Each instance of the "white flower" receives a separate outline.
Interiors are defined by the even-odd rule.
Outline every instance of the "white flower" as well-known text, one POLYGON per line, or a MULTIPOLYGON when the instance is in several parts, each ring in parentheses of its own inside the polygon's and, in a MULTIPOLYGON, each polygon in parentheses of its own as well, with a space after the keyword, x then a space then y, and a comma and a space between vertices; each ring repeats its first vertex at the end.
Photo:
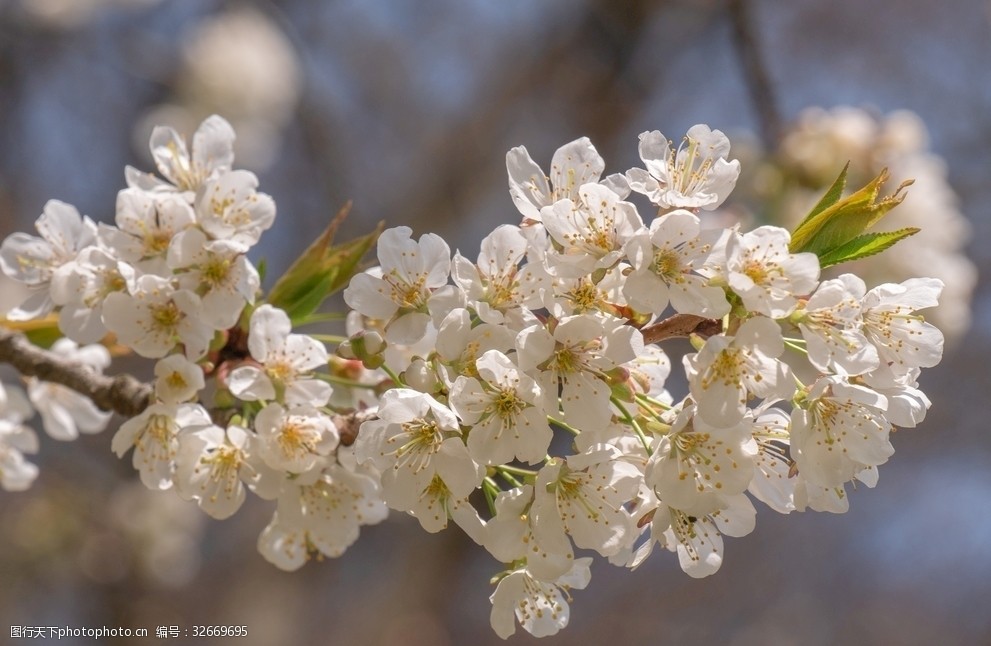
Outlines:
POLYGON ((820 270, 818 259, 813 253, 791 254, 788 249, 790 234, 787 230, 772 226, 763 226, 745 234, 733 233, 727 242, 726 277, 729 287, 740 296, 748 310, 775 318, 787 316, 797 305, 797 297, 811 292, 817 285, 820 270))
POLYGON ((583 454, 570 456, 565 460, 558 458, 550 460, 538 473, 535 485, 535 500, 530 512, 533 532, 540 545, 553 553, 567 555, 572 553, 569 534, 578 548, 595 550, 604 556, 614 555, 634 539, 634 524, 624 505, 635 497, 642 478, 640 471, 633 465, 619 460, 619 450, 609 445, 595 445, 583 454))
POLYGON ((201 299, 194 293, 184 289, 176 289, 170 280, 149 274, 134 279, 130 294, 115 292, 109 294, 104 302, 103 319, 108 329, 116 334, 121 343, 129 346, 142 356, 150 358, 160 358, 166 356, 179 343, 183 343, 186 357, 194 361, 204 355, 215 330, 203 319, 201 299))
POLYGON ((789 368, 777 359, 785 348, 779 325, 767 317, 756 316, 744 322, 733 337, 721 334, 710 337, 699 352, 683 358, 692 396, 698 405, 698 415, 709 424, 721 428, 734 426, 742 420, 747 409, 747 402, 751 395, 764 398, 774 396, 787 400, 795 390, 789 368))
POLYGON ((75 260, 56 269, 51 278, 50 292, 53 302, 61 308, 59 314, 59 328, 64 334, 78 343, 96 343, 108 333, 102 318, 104 300, 109 293, 126 291, 128 282, 134 280, 135 272, 131 266, 120 261, 105 249, 95 246, 89 246, 80 251, 75 260))
POLYGON ((154 373, 156 377, 154 387, 156 397, 165 404, 176 404, 193 399, 206 385, 202 368, 198 365, 186 359, 184 355, 176 354, 167 357, 155 363, 154 373))
POLYGON ((797 324, 806 342, 809 360, 821 372, 835 371, 848 375, 859 375, 875 369, 879 363, 878 352, 861 331, 861 301, 865 292, 864 282, 853 274, 844 274, 835 279, 824 281, 804 306, 793 313, 791 320, 797 324))
MULTIPOLYGON (((87 397, 63 385, 32 379, 28 383, 28 397, 41 416, 44 429, 52 438, 64 441, 75 440, 81 432, 90 434, 101 432, 109 422, 112 413, 102 411, 87 397)), ((51 350, 68 361, 78 363, 93 373, 100 374, 109 366, 111 358, 107 349, 101 345, 91 345, 80 347, 70 339, 62 338, 54 343, 51 350)))
POLYGON ((159 171, 168 183, 130 167, 125 170, 129 187, 146 190, 165 191, 194 192, 200 188, 206 180, 224 172, 230 171, 233 160, 233 145, 235 134, 229 123, 221 117, 213 114, 201 124, 193 136, 192 154, 188 151, 184 139, 172 128, 159 126, 153 130, 150 140, 150 150, 159 171))
POLYGON ((547 414, 556 414, 558 407, 556 402, 559 385, 561 389, 560 399, 567 421, 584 428, 594 429, 604 427, 611 417, 610 394, 607 372, 636 357, 643 349, 642 336, 638 330, 613 317, 597 315, 576 315, 561 320, 552 333, 541 326, 534 326, 521 332, 518 337, 518 362, 521 368, 534 376, 544 393, 544 408, 547 414))
POLYGON ((510 563, 526 559, 528 572, 535 578, 545 581, 552 581, 566 574, 573 565, 573 552, 567 543, 567 550, 560 552, 547 549, 542 546, 533 532, 529 512, 534 499, 534 485, 525 485, 498 494, 494 502, 495 514, 485 525, 481 543, 492 556, 501 562, 510 563))
MULTIPOLYGON (((797 511, 805 511, 809 509, 820 512, 825 512, 838 514, 845 513, 849 510, 849 499, 845 484, 833 486, 825 486, 811 482, 800 472, 795 478, 795 507, 797 511)), ((872 489, 876 484, 878 479, 878 472, 876 467, 868 467, 855 474, 854 478, 872 489)))
POLYGON ((541 214, 546 230, 557 245, 545 258, 551 272, 562 275, 576 277, 601 269, 607 269, 620 260, 623 245, 644 226, 634 204, 622 200, 610 189, 599 184, 584 184, 579 190, 580 201, 560 200, 545 208, 541 214))
POLYGON ((111 441, 111 448, 119 458, 133 447, 133 465, 139 471, 142 483, 151 490, 164 490, 173 486, 174 461, 178 448, 178 433, 182 430, 189 432, 198 427, 208 426, 212 424, 209 414, 200 404, 185 404, 173 405, 158 403, 150 406, 139 415, 123 423, 111 441))
POLYGON ((459 253, 455 253, 452 265, 452 276, 455 282, 466 294, 482 321, 495 324, 506 324, 520 330, 534 321, 534 314, 523 305, 534 298, 535 282, 531 275, 533 270, 530 266, 518 267, 527 250, 527 241, 517 226, 501 225, 482 240, 477 265, 470 262, 459 253))
POLYGON ((691 127, 677 150, 672 150, 671 143, 658 131, 645 132, 640 135, 639 153, 647 169, 635 168, 627 172, 627 179, 632 190, 645 195, 655 204, 663 208, 681 208, 713 210, 720 205, 734 188, 740 172, 739 160, 727 161, 730 145, 728 138, 719 130, 712 130, 703 123, 691 127))
POLYGON ((576 559, 569 573, 549 582, 535 578, 525 566, 510 571, 501 578, 494 593, 490 597, 492 607, 490 622, 496 634, 505 639, 514 634, 516 621, 535 638, 554 635, 567 625, 569 620, 570 589, 584 589, 589 582, 591 557, 576 559))
POLYGON ((271 227, 276 215, 276 206, 271 197, 266 194, 257 192, 258 181, 256 176, 248 171, 238 170, 224 173, 206 182, 197 194, 195 208, 200 227, 214 240, 228 240, 249 247, 257 243, 263 231, 271 227))
POLYGON ((6 388, 0 382, 0 488, 6 491, 23 491, 29 488, 38 475, 38 467, 24 459, 24 453, 33 454, 38 452, 39 444, 37 436, 31 428, 24 424, 25 420, 31 417, 33 413, 31 406, 20 389, 10 387, 6 388))
POLYGON ((792 454, 799 471, 809 483, 824 487, 839 487, 864 469, 883 464, 895 451, 889 440, 890 424, 884 415, 888 400, 881 394, 869 388, 849 383, 840 376, 821 377, 792 414, 791 435, 792 454))
POLYGON ((655 444, 645 472, 645 481, 666 505, 689 513, 712 506, 711 499, 715 496, 725 497, 739 494, 746 490, 753 476, 757 446, 751 434, 752 420, 744 418, 731 427, 713 428, 696 415, 696 406, 690 403, 681 409, 667 434, 659 438, 655 444))
POLYGON ((494 349, 484 353, 476 362, 479 378, 459 376, 450 392, 450 405, 465 425, 470 426, 467 443, 469 452, 478 463, 489 465, 505 464, 515 459, 532 464, 543 461, 552 438, 552 433, 543 410, 539 404, 540 391, 535 381, 520 371, 506 355, 494 349))
POLYGON ((669 403, 673 400, 670 394, 664 387, 667 379, 671 372, 671 364, 670 359, 662 349, 655 345, 647 345, 639 355, 625 366, 630 371, 630 378, 629 382, 635 391, 662 402, 669 403))
POLYGON ((795 492, 796 480, 792 471, 792 462, 788 450, 790 443, 790 416, 778 408, 764 407, 759 414, 753 426, 753 436, 757 446, 754 475, 748 488, 749 493, 779 513, 787 514, 795 509, 795 492))
POLYGON ((460 308, 451 311, 443 320, 438 331, 435 346, 437 355, 446 368, 446 375, 452 383, 460 375, 477 377, 476 361, 481 355, 490 350, 497 350, 506 354, 514 349, 515 334, 506 326, 483 323, 473 326, 470 311, 460 308))
POLYGON ((453 412, 428 395, 407 388, 396 388, 386 392, 382 397, 377 418, 362 423, 354 448, 358 463, 370 462, 381 471, 384 497, 389 507, 401 511, 409 511, 418 506, 420 495, 430 487, 435 476, 439 476, 452 496, 457 499, 466 498, 482 480, 485 470, 471 458, 463 440, 457 419, 453 412))
POLYGON ((259 553, 282 570, 295 570, 302 566, 313 552, 337 558, 358 538, 361 525, 377 524, 387 516, 387 509, 381 498, 379 486, 373 478, 363 474, 353 473, 338 465, 330 465, 313 483, 288 484, 279 498, 278 509, 269 525, 263 531, 258 540, 259 553))
POLYGON ((918 389, 917 379, 921 370, 917 368, 911 368, 902 374, 895 374, 889 369, 880 369, 862 377, 865 384, 885 396, 888 404, 884 416, 895 426, 903 428, 913 428, 923 421, 930 406, 931 402, 924 392, 918 389))
POLYGON ((482 522, 477 513, 469 502, 466 496, 459 497, 454 495, 441 477, 435 474, 426 488, 420 492, 416 500, 407 511, 418 520, 425 531, 433 534, 447 528, 449 516, 477 542, 481 539, 482 522))
POLYGON ((323 463, 325 459, 339 444, 339 433, 331 418, 311 406, 299 406, 288 410, 274 402, 261 410, 255 418, 255 427, 259 440, 257 452, 267 465, 273 469, 299 474, 304 473, 323 463))
POLYGON ((177 274, 180 287, 193 291, 201 297, 204 318, 214 329, 221 330, 233 327, 237 322, 246 303, 253 303, 260 286, 260 279, 257 271, 244 255, 246 248, 239 243, 227 240, 209 241, 203 232, 197 229, 190 229, 176 236, 168 252, 168 265, 177 274))
POLYGON ((730 311, 723 288, 707 285, 707 279, 695 273, 708 262, 715 240, 712 232, 701 233, 699 218, 686 210, 677 210, 652 220, 649 232, 640 232, 626 244, 625 252, 635 270, 626 279, 623 292, 633 307, 642 312, 661 313, 669 303, 679 312, 719 319, 730 311))
POLYGON ((132 264, 144 261, 140 266, 147 271, 160 274, 165 273, 164 259, 174 236, 195 224, 195 215, 190 205, 176 195, 157 195, 140 189, 132 188, 119 191, 117 198, 115 220, 118 228, 101 225, 100 234, 105 243, 120 259, 132 264))
POLYGON ((291 321, 284 311, 266 304, 253 311, 249 326, 248 346, 252 356, 262 367, 242 366, 232 371, 228 379, 228 387, 235 396, 246 401, 283 401, 291 405, 303 404, 313 406, 326 405, 332 391, 331 385, 311 376, 314 369, 328 365, 328 355, 324 345, 308 335, 291 333, 291 321))
POLYGON ((175 457, 176 468, 174 483, 179 494, 184 498, 196 500, 200 508, 216 519, 224 519, 234 514, 245 501, 245 488, 242 479, 250 477, 250 469, 247 465, 248 455, 256 438, 253 432, 238 426, 230 426, 225 430, 215 425, 190 430, 179 435, 177 453, 175 457))
POLYGON ((526 220, 541 222, 541 210, 564 198, 578 202, 578 188, 584 184, 598 182, 606 164, 586 136, 559 147, 552 158, 550 176, 546 176, 539 166, 533 161, 525 147, 519 146, 509 150, 506 159, 510 193, 515 205, 526 220))
POLYGON ((677 553, 682 571, 694 578, 702 578, 714 574, 721 566, 723 559, 723 535, 738 537, 744 536, 752 532, 755 525, 756 510, 744 493, 725 499, 723 507, 711 512, 694 515, 663 505, 655 511, 651 523, 651 538, 635 563, 638 566, 649 553, 649 548, 655 541, 677 553))
POLYGON ((22 233, 15 233, 6 238, 0 246, 0 268, 9 277, 26 285, 32 296, 6 314, 12 320, 28 320, 44 316, 53 310, 53 302, 49 293, 49 286, 54 270, 72 261, 80 250, 95 243, 97 228, 90 218, 81 216, 75 207, 57 200, 49 200, 35 224, 41 238, 22 233))
POLYGON ((882 365, 886 365, 896 374, 903 374, 913 367, 934 367, 941 360, 943 348, 943 335, 934 325, 925 322, 923 316, 913 313, 918 310, 936 306, 943 286, 941 280, 930 278, 913 278, 898 284, 883 284, 867 292, 862 301, 863 331, 865 335, 877 349, 882 365))
POLYGON ((380 267, 354 276, 344 292, 345 302, 352 308, 369 317, 388 321, 385 338, 394 343, 414 343, 424 336, 430 317, 430 302, 435 290, 446 286, 451 266, 449 245, 436 234, 424 234, 417 243, 411 239, 412 230, 408 227, 397 227, 383 231, 378 241, 378 256, 380 267))

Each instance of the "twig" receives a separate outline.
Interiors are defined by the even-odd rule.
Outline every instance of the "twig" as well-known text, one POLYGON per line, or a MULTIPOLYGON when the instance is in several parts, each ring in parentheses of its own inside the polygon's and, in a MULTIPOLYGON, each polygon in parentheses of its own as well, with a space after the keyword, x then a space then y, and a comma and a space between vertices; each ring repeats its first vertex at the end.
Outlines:
POLYGON ((0 363, 9 363, 23 375, 36 377, 42 380, 63 385, 88 397, 102 410, 113 411, 129 418, 138 415, 149 405, 153 388, 129 375, 106 376, 98 374, 82 364, 66 361, 57 354, 33 345, 21 333, 0 327, 0 363))
POLYGON ((666 319, 641 329, 645 344, 656 343, 669 338, 675 338, 688 337, 694 333, 706 339, 722 331, 722 325, 720 321, 690 314, 676 314, 666 319))
POLYGON ((770 149, 775 148, 779 142, 782 130, 782 120, 774 90, 766 67, 760 53, 758 40, 753 27, 751 8, 747 0, 729 0, 728 7, 735 43, 743 70, 744 80, 757 116, 764 145, 770 149))
POLYGON ((357 437, 360 425, 364 422, 376 417, 378 413, 377 409, 366 409, 344 414, 333 415, 332 420, 337 428, 340 436, 340 443, 345 446, 349 446, 353 444, 357 437))

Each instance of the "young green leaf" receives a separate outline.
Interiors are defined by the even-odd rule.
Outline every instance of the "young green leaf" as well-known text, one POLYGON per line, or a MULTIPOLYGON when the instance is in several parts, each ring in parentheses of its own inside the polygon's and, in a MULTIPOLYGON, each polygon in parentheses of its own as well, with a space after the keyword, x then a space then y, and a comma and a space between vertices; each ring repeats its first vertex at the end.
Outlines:
POLYGON ((343 288, 358 269, 362 258, 375 243, 385 224, 379 223, 374 231, 351 241, 333 245, 334 237, 341 222, 346 218, 351 206, 349 201, 336 215, 325 230, 278 280, 268 295, 267 302, 286 311, 293 323, 297 324, 317 310, 326 298, 343 288))
POLYGON ((888 232, 865 234, 857 237, 819 257, 820 264, 823 268, 845 262, 856 260, 879 253, 906 238, 919 232, 920 228, 910 227, 899 230, 888 232))
MULTIPOLYGON (((879 175, 864 187, 847 197, 837 201, 817 212, 814 210, 792 233, 790 248, 791 253, 806 252, 814 252, 821 257, 863 234, 889 211, 904 199, 903 189, 912 184, 911 180, 902 183, 891 196, 878 199, 881 185, 886 181, 889 175, 887 169, 883 169, 879 175)), ((835 182, 824 198, 820 201, 820 205, 828 202, 837 187, 835 182)))
POLYGON ((812 218, 834 204, 839 201, 845 188, 850 163, 848 160, 840 174, 827 191, 806 217, 796 228, 796 232, 804 226, 812 218))

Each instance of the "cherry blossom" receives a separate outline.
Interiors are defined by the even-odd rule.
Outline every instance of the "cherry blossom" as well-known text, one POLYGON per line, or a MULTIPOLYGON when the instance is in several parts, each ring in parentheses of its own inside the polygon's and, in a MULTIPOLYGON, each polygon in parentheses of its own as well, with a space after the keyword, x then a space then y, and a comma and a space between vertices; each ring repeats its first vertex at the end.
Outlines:
MULTIPOLYGON (((344 290, 346 338, 293 331, 294 320, 311 326, 324 317, 283 289, 266 295, 249 254, 277 213, 252 172, 233 169, 233 129, 216 115, 197 129, 190 147, 171 128, 155 128, 150 146, 161 178, 128 168, 112 224, 96 225, 67 204, 51 200, 36 225, 41 238, 16 233, 0 245, 0 267, 31 294, 9 317, 16 321, 56 313, 63 337, 52 344, 52 354, 73 363, 72 376, 96 379, 110 363, 109 350, 157 359, 147 408, 123 422, 109 444, 119 458, 133 449, 132 463, 145 487, 169 491, 216 519, 229 518, 253 495, 275 508, 256 545, 264 558, 283 570, 296 570, 312 557, 339 557, 358 537, 362 526, 383 521, 390 508, 415 518, 425 531, 461 530, 499 562, 490 620, 498 635, 508 638, 519 624, 536 637, 555 634, 569 623, 571 590, 588 585, 592 558, 575 558, 575 550, 591 550, 614 565, 636 568, 661 545, 692 578, 713 575, 724 561, 724 536, 743 536, 755 528, 755 498, 781 514, 808 510, 841 513, 849 508, 848 488, 878 484, 880 466, 893 454, 891 432, 920 425, 932 403, 918 385, 922 369, 940 362, 944 337, 919 312, 936 305, 944 284, 936 279, 917 278, 870 288, 854 273, 819 282, 820 262, 812 253, 790 253, 790 232, 776 227, 703 229, 698 213, 722 205, 741 172, 723 133, 698 124, 676 148, 656 130, 640 135, 641 168, 603 178, 606 164, 586 137, 557 149, 547 176, 521 146, 507 154, 510 193, 522 221, 494 227, 473 262, 432 233, 414 239, 410 227, 387 228, 377 239, 378 265, 353 276, 344 290), (685 380, 673 376, 668 340, 685 334, 695 351, 682 359, 685 380), (637 209, 646 196, 658 213, 646 227, 637 209)), ((0 487, 14 492, 28 488, 39 472, 25 457, 38 451, 38 438, 25 422, 36 410, 47 433, 60 441, 103 429, 111 416, 75 390, 27 376, 27 394, 0 385, 0 487)), ((305 288, 327 277, 298 262, 284 282, 305 288)), ((29 325, 46 334, 54 317, 29 325)), ((108 380, 114 394, 129 382, 108 380)))
MULTIPOLYGON (((80 432, 90 434, 101 432, 109 422, 111 413, 100 410, 89 398, 63 385, 32 379, 28 382, 28 397, 40 416, 45 430, 49 436, 62 441, 76 440, 80 432)), ((70 339, 64 338, 53 343, 52 350, 67 359, 81 364, 94 373, 102 374, 103 370, 110 365, 111 356, 103 345, 91 345, 80 347, 70 339)))
POLYGON ((568 573, 550 582, 536 579, 525 566, 509 572, 500 578, 496 590, 490 598, 493 606, 491 613, 491 624, 496 634, 505 639, 514 634, 516 621, 528 632, 536 637, 551 636, 567 626, 570 616, 570 589, 583 589, 589 584, 591 558, 585 557, 576 560, 568 573))
POLYGON ((260 366, 246 365, 236 368, 228 377, 228 387, 235 396, 246 401, 282 401, 291 405, 321 406, 327 403, 332 391, 330 384, 315 378, 312 371, 328 364, 328 355, 325 346, 308 335, 290 333, 291 323, 287 313, 269 305, 262 305, 252 313, 249 328, 248 346, 253 358, 260 366))
POLYGON ((801 308, 792 314, 791 320, 797 323, 806 342, 809 360, 818 370, 840 372, 849 375, 860 375, 879 367, 878 350, 869 342, 860 328, 862 324, 860 302, 866 291, 862 280, 851 274, 844 274, 835 279, 824 281, 801 308))
POLYGON ((370 462, 382 472, 383 495, 390 507, 402 511, 410 511, 417 505, 420 494, 429 488, 436 474, 455 498, 465 498, 481 481, 484 473, 482 467, 472 459, 462 437, 460 427, 454 413, 428 395, 404 388, 396 388, 385 393, 382 397, 377 419, 362 423, 355 447, 355 453, 359 463, 370 462))
POLYGON ((634 269, 625 282, 623 291, 632 306, 644 312, 662 312, 669 303, 679 312, 715 318, 720 318, 730 311, 723 288, 710 285, 705 277, 696 273, 706 265, 714 251, 715 237, 708 233, 703 235, 698 217, 680 208, 652 221, 648 232, 640 232, 627 242, 625 252, 630 259, 634 269))
POLYGON ((178 344, 182 344, 187 358, 193 360, 203 356, 213 335, 213 328, 202 317, 202 300, 194 293, 185 289, 177 289, 169 279, 150 274, 146 274, 135 279, 129 293, 111 292, 104 302, 103 323, 124 343, 130 346, 140 355, 151 358, 161 358, 171 352, 178 344))
POLYGON ((607 372, 636 357, 643 347, 642 334, 612 316, 577 315, 560 320, 552 332, 541 326, 534 326, 521 332, 517 338, 519 367, 534 376, 544 393, 544 409, 551 415, 559 409, 555 400, 560 384, 561 392, 560 401, 566 418, 581 426, 593 429, 607 424, 611 415, 609 406, 610 390, 606 382, 607 372))
POLYGON ((731 289, 740 296, 748 310, 776 318, 786 317, 796 306, 800 295, 810 293, 817 285, 820 271, 817 257, 811 253, 791 254, 788 249, 790 235, 788 231, 778 227, 764 226, 747 233, 731 235, 726 246, 726 279, 731 289))
POLYGON ((447 283, 451 264, 449 247, 440 237, 433 234, 423 235, 417 243, 411 239, 411 228, 397 227, 383 232, 378 241, 378 256, 380 268, 355 276, 343 295, 349 306, 367 316, 390 321, 386 328, 386 339, 398 343, 413 343, 422 338, 431 319, 429 305, 434 290, 444 287, 447 283))
POLYGON ((677 149, 672 149, 672 144, 658 131, 643 132, 640 136, 639 153, 647 169, 635 168, 627 172, 627 179, 632 190, 645 195, 655 204, 663 208, 692 208, 710 210, 717 208, 734 188, 740 172, 740 164, 738 160, 726 161, 730 147, 729 139, 719 130, 711 130, 707 125, 699 124, 689 129, 687 135, 677 149))
POLYGON ((757 316, 744 322, 733 336, 721 334, 708 338, 699 352, 683 359, 692 395, 698 405, 698 415, 709 424, 722 428, 734 426, 742 420, 747 409, 747 402, 751 396, 789 399, 795 389, 788 367, 777 359, 785 349, 779 325, 768 318, 757 316))
POLYGON ((125 170, 129 187, 150 191, 164 191, 195 192, 207 179, 230 170, 233 162, 233 144, 236 136, 229 123, 221 117, 213 114, 200 125, 193 137, 191 154, 184 139, 172 128, 160 126, 153 130, 150 141, 150 150, 159 171, 167 182, 129 167, 125 170))
POLYGON ((24 455, 37 453, 39 449, 38 437, 30 427, 23 423, 33 415, 33 409, 22 391, 14 387, 6 387, 0 382, 0 488, 6 491, 23 491, 29 488, 38 475, 39 468, 25 459, 24 455))
POLYGON ((504 464, 516 459, 533 464, 543 460, 553 435, 540 402, 540 390, 535 381, 518 369, 506 355, 495 349, 484 353, 477 361, 478 378, 459 376, 450 393, 451 407, 464 424, 471 427, 467 442, 469 451, 481 464, 504 464))
POLYGON ((578 201, 578 188, 584 184, 598 182, 606 164, 587 137, 582 137, 563 146, 556 151, 551 162, 549 178, 532 159, 524 146, 519 146, 510 150, 506 158, 510 192, 515 205, 526 220, 541 222, 541 209, 563 199, 578 201))
POLYGON ((95 243, 97 228, 91 218, 81 216, 75 207, 57 200, 49 200, 35 224, 41 238, 18 232, 7 237, 0 246, 0 268, 8 276, 27 286, 32 296, 6 314, 12 320, 27 320, 41 317, 49 313, 54 305, 48 288, 53 274, 59 267, 73 261, 79 251, 95 243))
POLYGON ((148 407, 144 412, 121 425, 111 442, 111 448, 118 457, 122 457, 129 449, 134 448, 132 461, 146 487, 155 491, 172 488, 175 468, 175 459, 178 449, 178 433, 183 430, 212 425, 208 412, 198 404, 168 404, 156 403, 148 407))
POLYGON ((253 433, 239 426, 230 426, 226 430, 214 425, 183 432, 178 439, 178 450, 175 457, 176 467, 174 483, 179 494, 184 497, 195 500, 202 510, 215 518, 223 519, 233 515, 243 503, 246 497, 243 480, 248 474, 241 475, 251 467, 246 467, 255 437, 253 433))

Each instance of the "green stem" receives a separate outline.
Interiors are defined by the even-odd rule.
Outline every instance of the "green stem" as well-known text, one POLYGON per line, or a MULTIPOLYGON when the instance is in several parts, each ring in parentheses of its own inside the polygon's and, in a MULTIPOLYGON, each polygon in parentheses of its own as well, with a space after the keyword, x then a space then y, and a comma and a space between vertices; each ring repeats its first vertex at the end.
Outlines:
POLYGON ((521 487, 522 483, 516 479, 513 475, 505 471, 500 467, 496 467, 496 471, 499 476, 509 484, 513 487, 521 487))
POLYGON ((562 420, 560 420, 551 416, 547 416, 547 420, 551 423, 569 432, 574 436, 578 436, 581 432, 580 430, 573 427, 562 420))
POLYGON ((666 411, 672 409, 669 405, 661 401, 655 399, 645 394, 640 393, 636 393, 635 397, 640 406, 646 408, 653 415, 658 418, 660 418, 661 411, 666 411))
POLYGON ((381 368, 390 378, 397 386, 405 386, 405 384, 398 374, 386 365, 382 364, 381 368))
POLYGON ((529 477, 535 477, 538 471, 505 465, 503 465, 496 468, 507 472, 516 475, 526 478, 529 477))
POLYGON ((482 490, 485 496, 490 512, 494 517, 496 514, 495 503, 495 499, 498 494, 501 493, 501 489, 495 481, 491 477, 487 476, 483 479, 482 490))
POLYGON ((644 448, 648 456, 652 455, 652 450, 650 446, 645 433, 639 424, 622 403, 619 399, 614 396, 611 399, 612 403, 619 409, 624 420, 631 426, 644 448))
POLYGON ((315 373, 316 377, 327 382, 353 388, 360 388, 372 390, 376 389, 379 385, 375 384, 368 384, 345 378, 322 373, 315 373))

